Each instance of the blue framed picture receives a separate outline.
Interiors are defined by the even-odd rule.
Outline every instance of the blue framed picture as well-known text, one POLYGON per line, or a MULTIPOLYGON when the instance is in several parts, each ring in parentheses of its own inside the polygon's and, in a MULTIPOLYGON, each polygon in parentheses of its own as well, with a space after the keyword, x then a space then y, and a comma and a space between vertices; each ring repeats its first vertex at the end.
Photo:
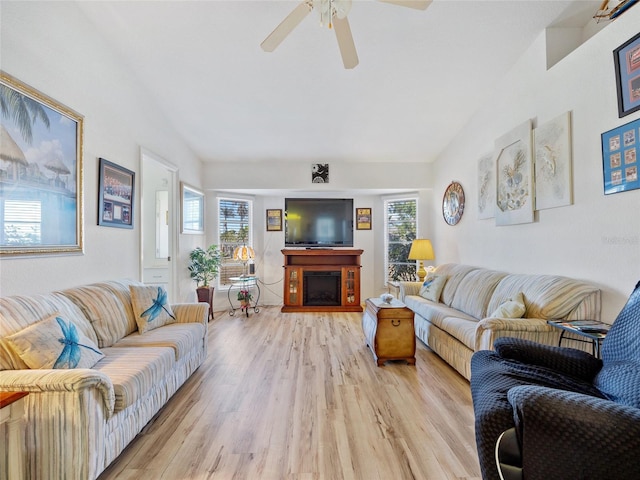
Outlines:
POLYGON ((611 194, 640 188, 640 180, 638 174, 638 159, 640 147, 640 118, 602 134, 603 173, 604 189, 604 194, 611 194))
POLYGON ((618 102, 618 109, 620 118, 640 109, 640 34, 638 34, 613 51, 616 76, 616 82, 618 102))

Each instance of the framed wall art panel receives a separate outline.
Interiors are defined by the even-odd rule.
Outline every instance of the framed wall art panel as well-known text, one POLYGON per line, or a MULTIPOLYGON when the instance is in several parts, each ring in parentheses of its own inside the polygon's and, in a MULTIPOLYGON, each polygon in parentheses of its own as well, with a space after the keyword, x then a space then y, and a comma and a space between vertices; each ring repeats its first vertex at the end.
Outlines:
POLYGON ((112 227, 133 229, 133 219, 135 176, 134 172, 109 161, 103 158, 99 158, 99 184, 98 213, 98 225, 112 227))
POLYGON ((478 161, 478 219, 486 219, 495 218, 495 214, 496 204, 495 200, 496 190, 496 181, 495 166, 496 160, 493 153, 483 155, 478 161))
POLYGON ((282 209, 266 209, 266 231, 282 231, 282 209))
POLYGON ((638 157, 640 153, 640 119, 639 119, 601 134, 602 145, 604 194, 611 194, 640 188, 640 179, 638 175, 638 157))
POLYGON ((571 136, 571 116, 569 111, 545 123, 534 130, 535 198, 535 209, 539 210, 571 205, 573 201, 572 188, 572 159, 571 136))
POLYGON ((620 118, 640 109, 640 33, 613 51, 616 80, 616 84, 618 100, 618 109, 620 118))
POLYGON ((496 195, 496 225, 508 225, 534 222, 533 193, 532 132, 531 125, 532 121, 528 120, 500 138, 496 140, 496 182, 497 186, 496 195))
POLYGON ((356 208, 356 230, 372 230, 372 208, 356 208))
POLYGON ((83 249, 82 163, 83 119, 81 115, 4 72, 0 71, 0 186, 0 255, 44 255, 82 253, 83 249))

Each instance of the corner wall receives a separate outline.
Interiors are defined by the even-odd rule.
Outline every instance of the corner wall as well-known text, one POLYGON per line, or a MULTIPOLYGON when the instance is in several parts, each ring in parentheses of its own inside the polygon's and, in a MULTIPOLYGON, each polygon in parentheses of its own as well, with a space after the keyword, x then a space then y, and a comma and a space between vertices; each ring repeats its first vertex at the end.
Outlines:
MULTIPOLYGON (((18 2, 2 1, 0 7, 1 57, 3 70, 84 116, 84 151, 83 166, 84 254, 25 258, 10 257, 2 258, 0 269, 0 295, 41 293, 95 281, 118 278, 140 279, 141 258, 140 239, 140 149, 144 147, 178 166, 181 178, 196 186, 200 184, 200 162, 176 134, 169 122, 121 60, 105 43, 75 2, 18 2), (98 164, 100 156, 136 172, 136 193, 133 230, 97 226, 98 164)), ((184 262, 185 268, 176 268, 181 299, 193 288, 185 264, 193 239, 182 239, 177 262, 184 262)))
MULTIPOLYGON (((466 199, 465 211, 460 223, 452 228, 440 220, 435 223, 434 247, 438 255, 438 262, 459 262, 518 273, 541 273, 558 274, 586 280, 599 286, 603 292, 603 321, 613 321, 640 277, 640 189, 606 196, 603 192, 601 133, 640 118, 640 111, 618 119, 614 68, 612 51, 637 33, 640 22, 640 7, 635 6, 551 68, 546 70, 546 48, 544 32, 497 87, 492 98, 479 110, 434 164, 434 197, 438 198, 452 179, 459 181, 465 189, 466 199), (567 111, 572 115, 574 205, 535 212, 535 223, 497 227, 494 219, 478 220, 478 201, 477 160, 493 149, 494 141, 527 119, 532 119, 534 128, 567 111)), ((433 206, 434 217, 442 206, 436 201, 433 206)))
MULTIPOLYGON (((431 201, 431 164, 404 162, 389 163, 335 162, 328 160, 302 160, 298 162, 271 162, 265 161, 245 162, 222 162, 204 163, 204 182, 207 193, 207 244, 216 243, 217 207, 216 196, 232 195, 234 191, 243 197, 250 196, 254 201, 254 244, 257 272, 265 286, 261 292, 261 303, 269 305, 281 305, 283 292, 283 257, 280 250, 284 248, 284 232, 266 232, 266 209, 284 209, 284 198, 289 197, 319 197, 354 198, 354 208, 372 208, 372 230, 354 230, 354 248, 363 249, 361 277, 361 296, 363 303, 366 298, 379 295, 384 289, 384 229, 383 194, 394 196, 393 192, 413 193, 419 196, 419 213, 420 235, 430 235, 430 227, 433 223, 429 206, 431 201), (311 184, 311 165, 317 162, 330 164, 329 184, 311 184)), ((216 293, 216 311, 228 303, 225 291, 216 293)))

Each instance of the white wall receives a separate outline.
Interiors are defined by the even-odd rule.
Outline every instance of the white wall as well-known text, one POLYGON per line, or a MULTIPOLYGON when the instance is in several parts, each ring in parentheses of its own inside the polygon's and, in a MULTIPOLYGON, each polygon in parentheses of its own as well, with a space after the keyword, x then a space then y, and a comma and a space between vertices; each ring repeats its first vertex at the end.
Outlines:
MULTIPOLYGON (((44 292, 99 280, 118 278, 140 278, 140 196, 136 201, 133 230, 97 226, 98 157, 103 157, 136 172, 136 192, 140 192, 140 148, 144 147, 178 166, 180 177, 197 187, 200 183, 200 162, 177 136, 170 124, 116 54, 105 44, 74 2, 0 2, 2 41, 0 47, 1 66, 3 70, 84 116, 84 255, 29 258, 3 258, 1 262, 0 291, 2 295, 44 292)), ((193 288, 185 268, 179 270, 180 299, 185 297, 193 288)), ((201 237, 180 241, 178 261, 183 263, 193 244, 205 240, 201 237)))
MULTIPOLYGON (((613 57, 612 51, 637 33, 640 22, 640 7, 634 7, 547 71, 544 32, 497 87, 493 96, 476 114, 439 158, 435 166, 434 191, 443 192, 452 179, 460 181, 465 190, 467 202, 461 222, 453 228, 442 221, 435 222, 435 247, 439 262, 459 262, 521 273, 542 273, 559 274, 587 280, 601 287, 603 292, 603 320, 613 320, 640 277, 640 190, 604 196, 603 191, 602 164, 600 134, 640 117, 640 111, 618 119, 613 57), (494 220, 478 220, 477 215, 477 160, 493 148, 494 140, 530 118, 535 127, 567 111, 572 112, 574 205, 535 212, 535 223, 497 227, 494 220)), ((438 198, 432 207, 435 214, 441 207, 438 198)))

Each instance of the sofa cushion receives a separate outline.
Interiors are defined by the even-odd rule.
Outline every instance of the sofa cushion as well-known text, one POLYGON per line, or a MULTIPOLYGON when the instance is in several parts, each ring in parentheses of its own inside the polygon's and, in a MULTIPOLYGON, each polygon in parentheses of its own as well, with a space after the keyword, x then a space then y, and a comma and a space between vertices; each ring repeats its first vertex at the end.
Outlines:
POLYGON ((430 275, 424 282, 420 288, 419 295, 428 300, 435 302, 439 302, 442 290, 443 289, 447 279, 447 277, 443 275, 430 275))
POLYGON ((115 342, 137 329, 136 323, 130 321, 122 298, 116 295, 113 290, 104 284, 93 284, 70 289, 59 292, 72 300, 83 312, 85 316, 90 322, 96 333, 100 347, 109 347, 115 342))
POLYGON ((475 350, 476 334, 478 323, 475 319, 466 318, 459 315, 453 316, 448 316, 441 319, 438 323, 438 327, 462 343, 471 350, 475 350))
POLYGON ((448 306, 451 306, 453 301, 454 296, 459 284, 468 273, 478 269, 478 267, 450 263, 452 264, 444 264, 437 267, 436 273, 440 275, 444 275, 447 277, 447 281, 443 289, 441 296, 441 302, 448 306))
POLYGON ((38 322, 56 313, 66 320, 73 322, 81 333, 90 339, 93 343, 97 343, 95 332, 78 307, 70 299, 55 293, 43 295, 33 295, 25 296, 19 295, 0 298, 0 370, 10 369, 16 370, 29 368, 11 347, 6 343, 5 338, 38 322))
POLYGON ((514 296, 509 298, 499 305, 497 309, 489 315, 489 317, 496 318, 522 318, 526 311, 523 294, 520 292, 514 296))
POLYGON ((151 390, 155 384, 165 379, 175 365, 174 356, 172 349, 159 347, 151 348, 116 348, 112 347, 103 349, 105 356, 94 368, 107 375, 112 380, 115 396, 115 403, 114 414, 132 405, 151 390))
POLYGON ((471 316, 457 310, 451 307, 444 306, 444 305, 429 301, 419 296, 406 296, 404 300, 405 305, 413 311, 417 315, 432 323, 434 325, 442 328, 444 319, 451 317, 456 317, 477 323, 478 320, 471 316))
POLYGON ((506 273, 483 269, 479 269, 470 272, 461 280, 455 293, 451 306, 478 319, 486 318, 488 310, 488 306, 494 290, 500 281, 507 275, 506 273))
POLYGON ((139 332, 143 334, 148 331, 155 329, 161 326, 175 322, 176 318, 170 306, 167 302, 167 293, 163 287, 159 286, 148 286, 131 286, 130 289, 134 314, 139 332))
POLYGON ((12 335, 6 337, 6 341, 30 369, 58 369, 91 368, 104 356, 95 343, 80 332, 74 323, 61 317, 61 314, 56 313, 12 335))
POLYGON ((600 291, 595 287, 580 281, 561 276, 543 275, 509 274, 504 277, 495 289, 488 307, 489 311, 493 311, 506 300, 519 292, 523 292, 526 308, 527 318, 556 319, 566 319, 575 318, 600 320, 600 291))
POLYGON ((180 359, 190 352, 201 350, 206 328, 202 323, 175 323, 149 331, 143 335, 135 333, 124 338, 113 345, 115 347, 168 347, 173 349, 176 361, 180 359))

